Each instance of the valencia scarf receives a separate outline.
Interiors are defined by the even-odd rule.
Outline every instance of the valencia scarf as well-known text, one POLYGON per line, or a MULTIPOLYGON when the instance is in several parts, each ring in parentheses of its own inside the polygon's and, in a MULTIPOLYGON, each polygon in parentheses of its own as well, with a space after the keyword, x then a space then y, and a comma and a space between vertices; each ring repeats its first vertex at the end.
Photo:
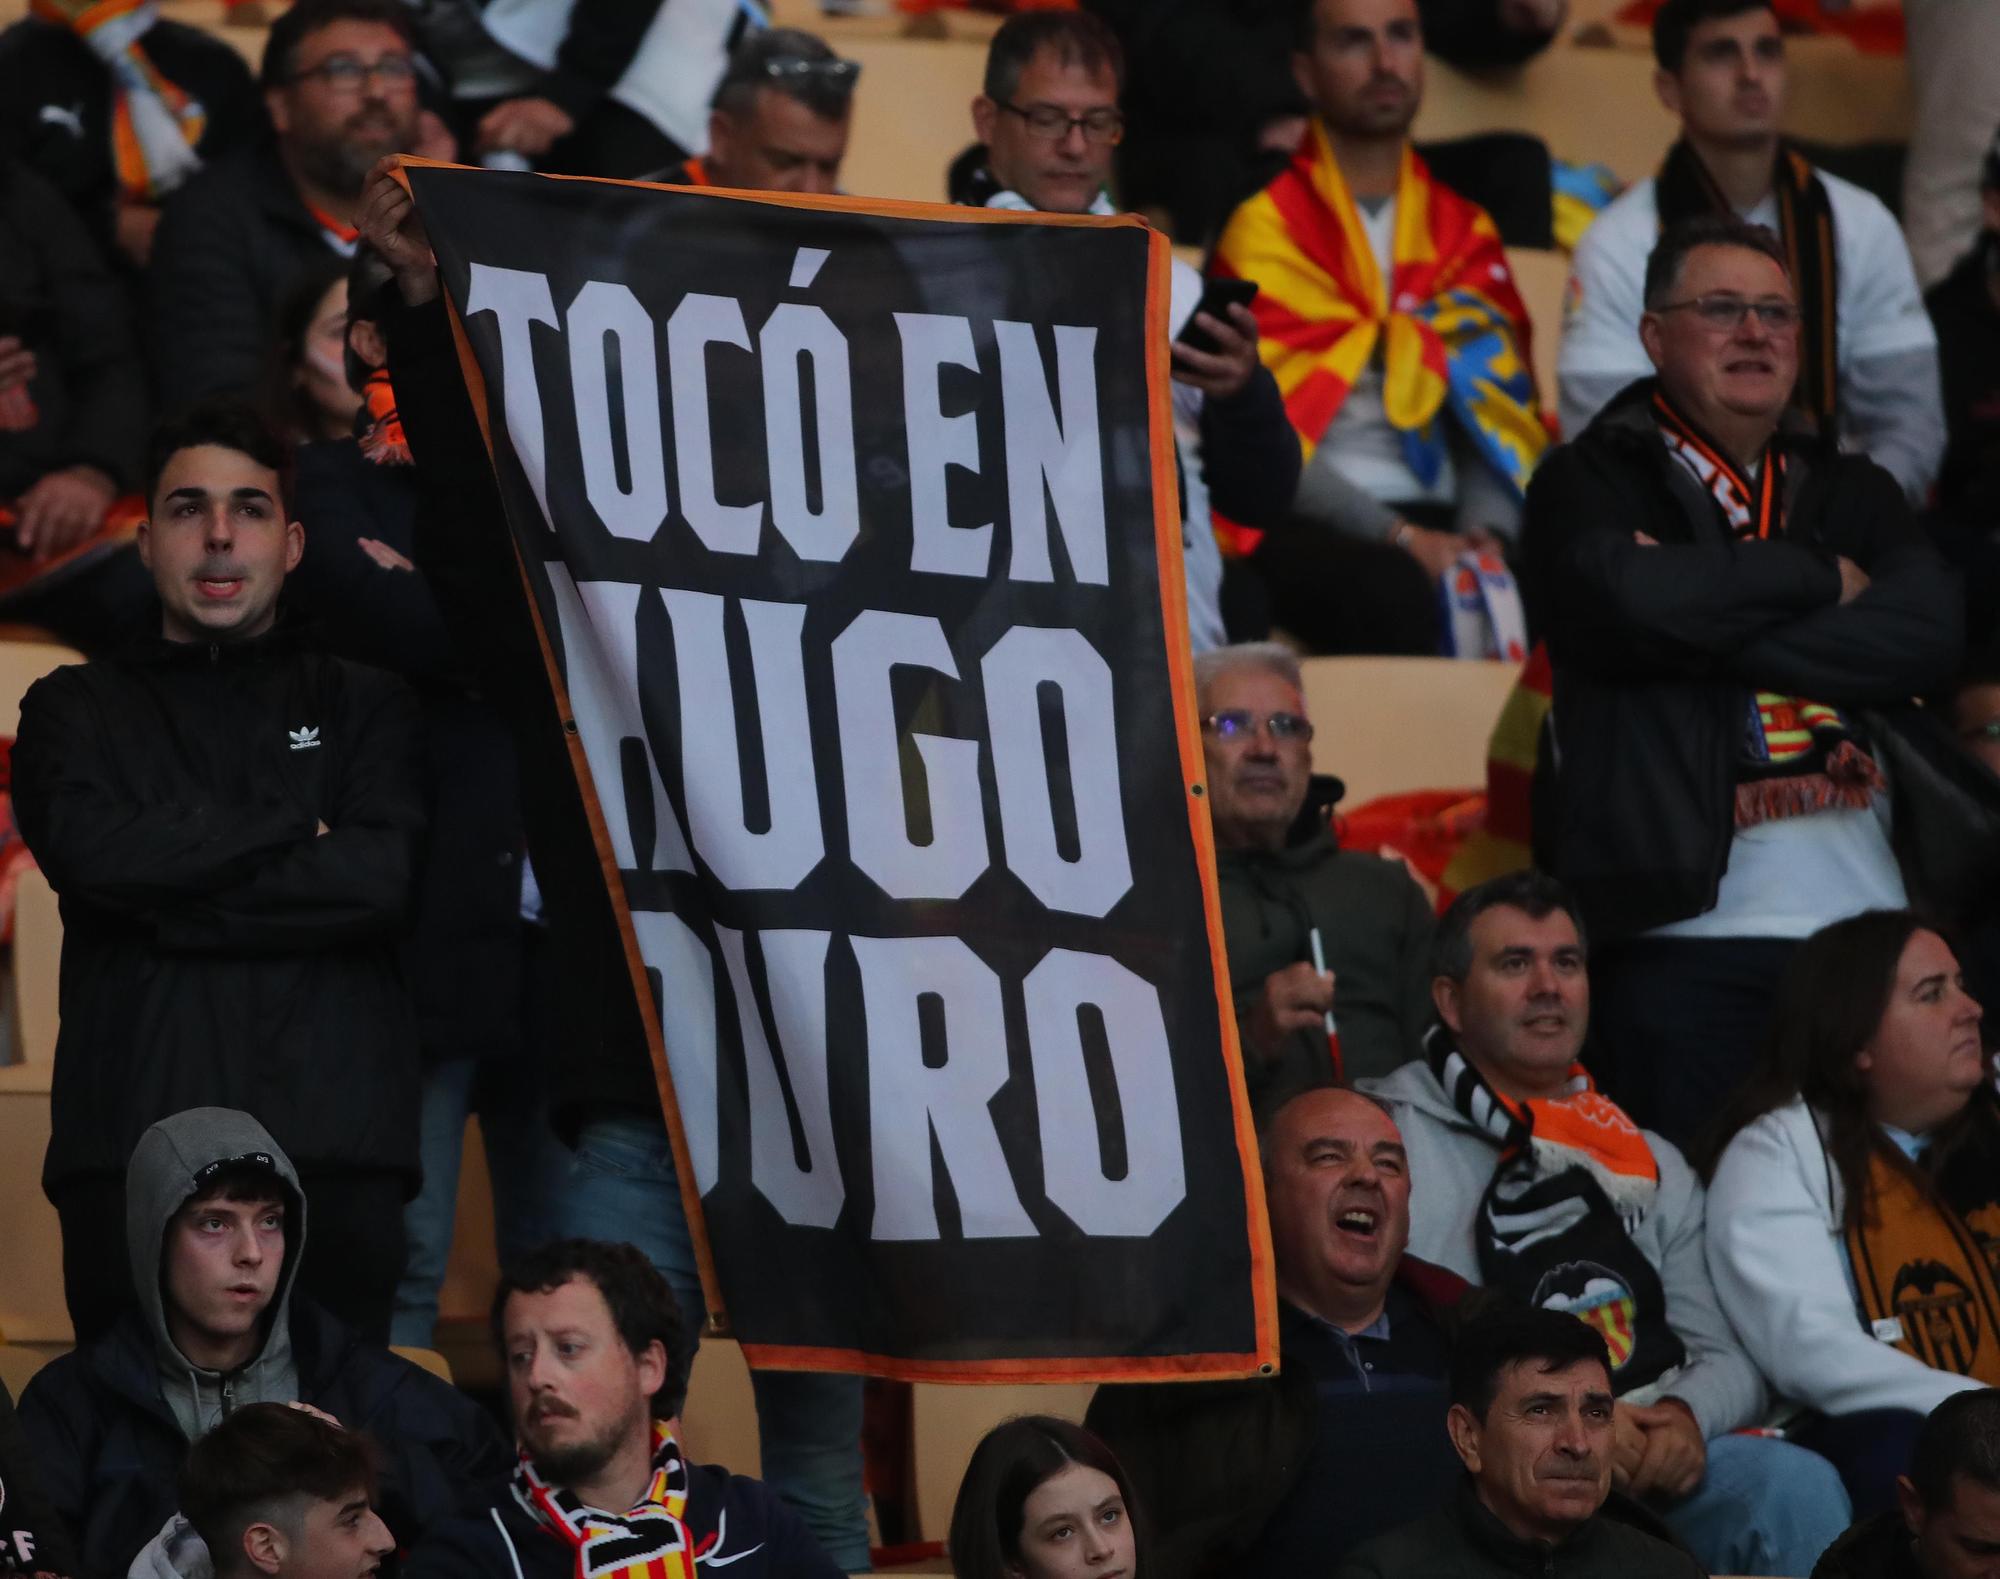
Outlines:
POLYGON ((73 30, 109 70, 114 88, 111 135, 113 157, 120 193, 127 202, 156 203, 202 166, 195 151, 207 124, 203 105, 159 73, 143 47, 142 38, 158 18, 154 0, 29 0, 32 15, 73 30))
POLYGON ((1440 414, 1458 419, 1492 469, 1520 492, 1548 443, 1528 366, 1528 316, 1505 262, 1500 236, 1486 212, 1435 181, 1413 149, 1404 149, 1396 199, 1392 277, 1385 281, 1324 129, 1315 121, 1297 156, 1270 186, 1237 209, 1217 246, 1214 273, 1255 280, 1262 289, 1251 308, 1260 325, 1260 354, 1278 382, 1290 417, 1309 456, 1380 346, 1384 370, 1384 407, 1414 475, 1427 484, 1436 479, 1446 454, 1440 414))
MULTIPOLYGON (((1879 767, 1837 708, 1773 692, 1755 692, 1748 702, 1737 776, 1734 824, 1740 829, 1771 821, 1835 809, 1866 809, 1887 785, 1879 767)), ((1768 446, 1755 478, 1746 475, 1727 454, 1656 390, 1653 399, 1655 417, 1668 452, 1691 474, 1711 498, 1733 540, 1766 539, 1782 534, 1787 456, 1774 443, 1768 446)))
POLYGON ((567 1489, 548 1486, 540 1477, 526 1449, 521 1451, 512 1479, 512 1495, 530 1516, 573 1549, 575 1556, 574 1579, 695 1579, 697 1557, 685 1521, 690 1473, 678 1443, 665 1422, 653 1422, 652 1478, 640 1502, 624 1514, 613 1514, 585 1506, 567 1489))
POLYGON ((1969 1376, 1989 1386, 2000 1385, 2000 1193, 2000 1121, 1990 1098, 1976 1098, 1969 1132, 1956 1146, 1930 1189, 1888 1140, 1879 1141, 1870 1160, 1866 1208, 1846 1230, 1846 1243, 1864 1318, 1874 1334, 1933 1368, 1969 1376))
POLYGON ((1478 1208, 1474 1231, 1483 1282, 1539 1307, 1567 1311, 1600 1330, 1611 1353, 1614 1389, 1621 1394, 1650 1383, 1685 1360, 1685 1348, 1666 1320, 1666 1299, 1658 1274, 1631 1236, 1658 1198, 1659 1166, 1643 1134, 1617 1105, 1599 1093, 1581 1064, 1572 1065, 1563 1096, 1519 1101, 1499 1093, 1463 1055, 1440 1025, 1432 1030, 1424 1047, 1432 1072, 1457 1111, 1495 1143, 1501 1155, 1478 1208))
POLYGON ((362 389, 363 405, 356 415, 356 440, 364 456, 377 465, 411 465, 413 458, 399 415, 387 368, 378 368, 369 375, 362 389))
MULTIPOLYGON (((1832 212, 1825 186, 1803 155, 1786 145, 1779 146, 1772 182, 1780 219, 1780 237, 1798 295, 1802 315, 1799 375, 1792 402, 1826 434, 1832 435, 1838 411, 1838 270, 1832 212)), ((1683 140, 1673 145, 1656 179, 1656 205, 1662 231, 1683 218, 1712 213, 1735 217, 1732 207, 1691 147, 1683 140)))

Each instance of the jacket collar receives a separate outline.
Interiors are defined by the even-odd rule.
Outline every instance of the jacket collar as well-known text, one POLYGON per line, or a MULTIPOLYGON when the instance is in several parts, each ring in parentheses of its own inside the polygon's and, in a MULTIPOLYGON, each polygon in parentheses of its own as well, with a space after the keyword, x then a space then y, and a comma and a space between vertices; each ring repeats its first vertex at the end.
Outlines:
POLYGON ((1218 851, 1218 858, 1227 863, 1266 864, 1289 870, 1311 867, 1340 848, 1333 822, 1334 809, 1346 791, 1343 782, 1333 775, 1311 774, 1301 807, 1287 831, 1284 844, 1277 850, 1245 849, 1218 851))
POLYGON ((1452 1506, 1452 1516, 1469 1543, 1488 1559, 1506 1571, 1527 1575, 1541 1575, 1553 1572, 1553 1562, 1558 1555, 1571 1555, 1586 1551, 1599 1540, 1602 1513, 1593 1516, 1559 1544, 1524 1539, 1511 1532, 1479 1498, 1469 1474, 1462 1479, 1452 1506))
POLYGON ((278 620, 269 631, 253 639, 233 641, 183 642, 168 639, 156 630, 130 643, 122 654, 128 661, 150 667, 252 664, 290 655, 301 649, 301 625, 286 616, 281 605, 278 620))
MULTIPOLYGON (((1623 443, 1644 442, 1663 451, 1651 402, 1659 380, 1652 375, 1627 385, 1602 409, 1584 431, 1588 435, 1623 443)), ((1789 405, 1780 420, 1773 442, 1789 453, 1809 453, 1827 446, 1830 442, 1820 437, 1809 420, 1789 405)))

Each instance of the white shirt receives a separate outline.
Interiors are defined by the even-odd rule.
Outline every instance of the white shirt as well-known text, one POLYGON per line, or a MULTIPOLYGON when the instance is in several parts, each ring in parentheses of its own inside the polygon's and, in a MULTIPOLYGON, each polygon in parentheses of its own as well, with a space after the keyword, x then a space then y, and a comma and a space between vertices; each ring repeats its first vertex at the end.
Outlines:
MULTIPOLYGON (((1924 498, 1937 474, 1946 438, 1935 336, 1900 229, 1880 200, 1839 177, 1818 171, 1829 197, 1836 244, 1838 369, 1843 447, 1867 455, 1893 474, 1913 501, 1924 498)), ((1638 337, 1646 262, 1660 236, 1654 181, 1648 178, 1626 191, 1595 220, 1576 249, 1558 358, 1559 408, 1563 434, 1573 439, 1623 386, 1654 371, 1638 337)), ((1772 195, 1742 217, 1777 230, 1778 207, 1772 195)))
MULTIPOLYGON (((1427 502, 1451 506, 1457 499, 1457 479, 1448 449, 1437 474, 1427 486, 1409 468, 1400 433, 1388 421, 1385 410, 1382 347, 1379 339, 1374 352, 1351 388, 1338 413, 1322 435, 1320 445, 1342 476, 1377 500, 1393 504, 1427 502)), ((1355 204, 1385 287, 1392 277, 1396 204, 1393 198, 1376 205, 1355 204)))
POLYGON ((1841 808, 1775 820, 1735 831, 1715 906, 1699 915, 1652 929, 1648 936, 1680 938, 1806 938, 1823 927, 1869 909, 1902 909, 1908 898, 1887 834, 1888 797, 1879 795, 1870 809, 1841 808))

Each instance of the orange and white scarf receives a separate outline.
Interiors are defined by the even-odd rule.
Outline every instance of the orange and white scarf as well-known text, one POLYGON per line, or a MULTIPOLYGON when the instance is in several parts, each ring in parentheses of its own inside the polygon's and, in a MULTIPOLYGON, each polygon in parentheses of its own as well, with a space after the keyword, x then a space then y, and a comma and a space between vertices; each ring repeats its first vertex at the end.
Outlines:
POLYGON ((111 136, 114 165, 122 198, 135 203, 157 203, 202 166, 195 150, 207 126, 204 105, 158 72, 140 41, 159 15, 154 0, 29 0, 32 15, 71 29, 105 63, 114 84, 111 136))

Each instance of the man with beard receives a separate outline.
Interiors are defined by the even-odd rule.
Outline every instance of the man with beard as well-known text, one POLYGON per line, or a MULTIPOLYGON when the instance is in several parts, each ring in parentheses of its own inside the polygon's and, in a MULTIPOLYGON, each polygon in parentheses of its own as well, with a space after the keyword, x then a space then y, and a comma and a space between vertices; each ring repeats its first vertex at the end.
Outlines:
POLYGON ((1843 1526, 1850 1508, 1833 1464, 1796 1443, 1746 1434, 1767 1403, 1765 1387, 1721 1307, 1705 1259, 1703 1187, 1672 1142, 1640 1129, 1595 1087, 1580 1060, 1590 1012, 1586 944, 1568 894, 1555 879, 1529 870, 1504 876, 1459 894, 1438 925, 1433 988, 1437 1017, 1420 1060, 1364 1087, 1392 1105, 1417 1181, 1410 1245, 1427 1260, 1532 1304, 1573 1315, 1602 1331, 1609 1345, 1614 1408, 1612 1474, 1618 1488, 1646 1502, 1713 1572, 1803 1576, 1843 1526))
POLYGON ((1516 535, 1527 477, 1547 444, 1526 359, 1527 315, 1506 264, 1499 232, 1485 211, 1434 178, 1408 137, 1424 92, 1424 42, 1416 0, 1315 0, 1300 7, 1292 68, 1314 112, 1293 161, 1267 188, 1237 209, 1216 247, 1214 270, 1261 286, 1253 305, 1262 359, 1274 375, 1306 458, 1287 528, 1259 542, 1253 560, 1270 589, 1275 622, 1316 651, 1435 654, 1440 640, 1440 587, 1455 578, 1467 549, 1490 549, 1516 535))
POLYGON ((155 237, 148 284, 153 363, 163 408, 173 409, 214 394, 244 394, 254 387, 269 352, 273 312, 304 265, 328 252, 351 257, 358 237, 354 219, 365 177, 381 156, 415 150, 420 132, 416 66, 406 8, 396 0, 300 0, 272 28, 263 61, 262 84, 275 139, 215 165, 188 183, 168 202, 155 237))
POLYGON ((521 1579, 568 1579, 572 1575, 674 1574, 693 1579, 697 1562, 712 1571, 728 1568, 733 1579, 833 1579, 841 1572, 816 1545, 800 1519, 760 1482, 688 1461, 678 1441, 683 1332, 672 1288, 636 1247, 590 1240, 559 1240, 537 1250, 503 1273, 493 1306, 493 1330, 501 1351, 519 1452, 510 1488, 485 1510, 442 1527, 419 1547, 406 1569, 409 1579, 483 1579, 510 1573, 521 1579))

